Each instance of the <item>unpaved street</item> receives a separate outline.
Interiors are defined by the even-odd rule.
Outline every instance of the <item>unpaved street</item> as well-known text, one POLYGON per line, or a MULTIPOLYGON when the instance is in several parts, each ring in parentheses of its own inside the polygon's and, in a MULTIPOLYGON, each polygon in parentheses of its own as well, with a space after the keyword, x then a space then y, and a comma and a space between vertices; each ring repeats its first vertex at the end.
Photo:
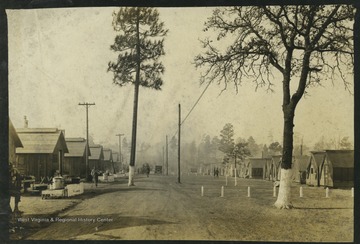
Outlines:
POLYGON ((272 182, 252 179, 238 179, 238 185, 234 186, 234 178, 229 179, 227 187, 224 177, 185 175, 181 177, 181 184, 178 185, 176 176, 168 176, 152 175, 148 178, 142 175, 137 175, 135 179, 136 186, 128 187, 124 178, 119 182, 100 184, 98 188, 91 188, 87 190, 87 194, 72 207, 59 213, 47 227, 38 230, 26 238, 34 240, 44 239, 49 240, 101 240, 240 240, 275 241, 352 241, 353 235, 353 199, 350 194, 350 190, 332 190, 329 198, 325 198, 324 188, 304 188, 304 198, 298 198, 298 185, 293 186, 293 201, 296 208, 291 210, 278 210, 271 206, 274 202, 272 182), (224 197, 220 197, 221 191, 221 186, 225 186, 224 197), (251 197, 248 197, 248 186, 251 186, 251 197), (204 186, 204 196, 201 196, 201 186, 204 186))

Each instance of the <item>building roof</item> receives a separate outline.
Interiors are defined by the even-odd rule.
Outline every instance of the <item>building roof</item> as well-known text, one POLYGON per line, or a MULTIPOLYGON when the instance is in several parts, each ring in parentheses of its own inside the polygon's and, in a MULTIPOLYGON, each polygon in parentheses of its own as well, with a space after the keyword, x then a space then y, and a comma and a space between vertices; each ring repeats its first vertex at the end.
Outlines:
POLYGON ((91 152, 91 156, 89 156, 89 159, 92 160, 102 160, 104 159, 103 148, 101 145, 90 145, 89 147, 91 152))
POLYGON ((316 167, 320 166, 323 162, 325 157, 326 152, 324 151, 311 151, 312 157, 314 160, 310 161, 315 164, 315 168, 316 167))
POLYGON ((306 155, 298 155, 293 157, 293 168, 298 171, 306 171, 308 164, 309 164, 310 156, 306 155))
POLYGON ((10 119, 9 120, 9 138, 10 136, 13 140, 16 148, 17 147, 23 147, 23 145, 17 133, 15 128, 12 123, 10 119))
POLYGON ((56 148, 58 147, 62 149, 65 154, 69 152, 66 144, 64 136, 63 131, 56 128, 21 128, 17 130, 18 134, 21 141, 23 145, 23 148, 17 148, 16 151, 17 154, 46 154, 55 153, 56 148))
POLYGON ((103 151, 104 157, 104 161, 111 161, 113 160, 112 155, 112 150, 107 148, 104 148, 103 151))
POLYGON ((354 150, 326 150, 326 160, 331 162, 333 168, 341 167, 346 168, 353 168, 354 166, 354 150))
POLYGON ((271 162, 271 158, 249 158, 249 166, 251 163, 251 167, 254 168, 262 168, 267 164, 270 162, 271 162))
MULTIPOLYGON (((69 153, 65 153, 64 157, 82 157, 85 155, 86 147, 87 143, 85 138, 65 138, 69 151, 69 153)), ((88 155, 91 156, 91 152, 89 149, 88 155)))

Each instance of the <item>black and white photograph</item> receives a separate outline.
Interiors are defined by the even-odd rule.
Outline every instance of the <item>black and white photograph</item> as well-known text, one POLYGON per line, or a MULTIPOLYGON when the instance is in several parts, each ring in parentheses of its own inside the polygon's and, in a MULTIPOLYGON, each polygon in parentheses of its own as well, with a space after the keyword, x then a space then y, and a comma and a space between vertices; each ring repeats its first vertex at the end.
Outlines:
POLYGON ((354 29, 359 23, 359 6, 347 2, 319 5, 272 5, 156 6, 123 5, 118 0, 114 6, 98 6, 93 0, 90 6, 74 5, 75 0, 55 7, 34 0, 31 8, 8 4, 4 11, 7 31, 7 64, 1 74, 7 74, 7 98, 8 112, 4 123, 8 128, 8 155, 3 167, 8 175, 9 188, 2 214, 8 214, 8 240, 16 240, 154 240, 269 242, 354 242, 354 197, 356 189, 355 162, 355 92, 356 37, 354 29))

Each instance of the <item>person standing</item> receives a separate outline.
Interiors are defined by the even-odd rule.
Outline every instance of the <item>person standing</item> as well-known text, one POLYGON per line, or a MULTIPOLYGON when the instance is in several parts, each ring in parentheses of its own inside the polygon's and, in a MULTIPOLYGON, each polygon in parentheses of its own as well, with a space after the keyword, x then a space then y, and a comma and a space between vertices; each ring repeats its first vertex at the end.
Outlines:
POLYGON ((15 201, 15 206, 13 212, 13 213, 18 214, 23 212, 21 211, 20 211, 18 206, 20 201, 21 201, 21 193, 22 181, 22 177, 16 168, 11 164, 9 165, 10 169, 10 182, 9 189, 10 193, 10 197, 14 197, 15 201))

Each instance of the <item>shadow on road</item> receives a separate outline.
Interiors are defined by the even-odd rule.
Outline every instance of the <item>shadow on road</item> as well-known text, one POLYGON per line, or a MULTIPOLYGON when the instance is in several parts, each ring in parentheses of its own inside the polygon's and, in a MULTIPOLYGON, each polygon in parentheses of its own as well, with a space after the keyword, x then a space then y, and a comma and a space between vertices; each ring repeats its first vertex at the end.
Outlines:
MULTIPOLYGON (((57 217, 53 218, 52 224, 57 225, 58 228, 42 229, 32 235, 28 239, 46 239, 46 237, 51 235, 51 239, 73 239, 80 235, 95 234, 99 232, 124 228, 151 225, 176 224, 175 222, 164 221, 157 219, 153 218, 141 217, 130 216, 112 215, 74 215, 70 216, 62 217, 57 217)), ((48 217, 43 217, 37 216, 37 218, 46 218, 48 217)))

